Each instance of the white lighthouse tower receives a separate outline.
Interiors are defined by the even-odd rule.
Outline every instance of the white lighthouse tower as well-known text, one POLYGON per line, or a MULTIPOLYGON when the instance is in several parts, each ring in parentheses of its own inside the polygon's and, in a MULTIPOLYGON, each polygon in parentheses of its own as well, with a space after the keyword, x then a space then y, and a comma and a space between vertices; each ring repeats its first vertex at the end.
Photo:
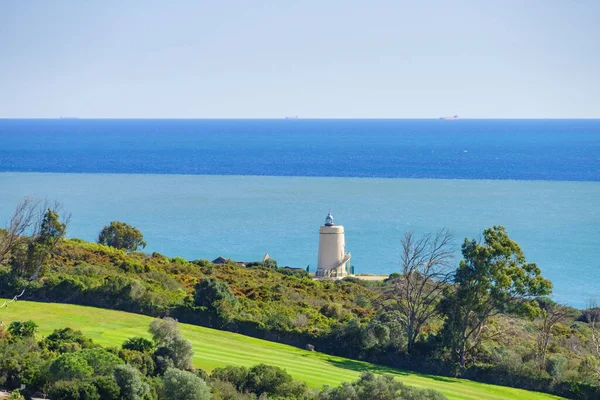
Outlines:
POLYGON ((320 227, 318 258, 318 268, 316 273, 316 277, 338 279, 347 276, 351 274, 350 265, 351 254, 345 251, 345 238, 343 226, 334 224, 333 216, 329 213, 326 218, 324 225, 320 227))

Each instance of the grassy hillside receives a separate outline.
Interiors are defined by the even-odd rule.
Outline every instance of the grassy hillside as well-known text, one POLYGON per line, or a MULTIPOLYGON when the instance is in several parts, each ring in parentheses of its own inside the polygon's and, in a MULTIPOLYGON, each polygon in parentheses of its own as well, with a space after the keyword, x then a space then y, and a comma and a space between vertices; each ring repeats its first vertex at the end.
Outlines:
MULTIPOLYGON (((229 365, 238 365, 249 366, 262 363, 283 367, 296 379, 305 381, 311 386, 336 385, 344 381, 354 380, 364 370, 394 374, 407 384, 419 387, 427 387, 441 391, 450 399, 558 399, 559 397, 516 389, 485 384, 459 379, 404 372, 363 362, 303 350, 289 346, 257 339, 233 333, 184 324, 181 324, 181 331, 193 344, 195 352, 194 362, 196 367, 209 371, 217 367, 229 365)), ((35 320, 39 325, 41 334, 46 335, 55 329, 68 326, 80 330, 100 344, 107 346, 118 346, 128 338, 134 336, 149 336, 147 329, 152 318, 140 315, 110 310, 54 303, 41 303, 21 301, 0 310, 0 319, 5 325, 15 320, 35 320)))

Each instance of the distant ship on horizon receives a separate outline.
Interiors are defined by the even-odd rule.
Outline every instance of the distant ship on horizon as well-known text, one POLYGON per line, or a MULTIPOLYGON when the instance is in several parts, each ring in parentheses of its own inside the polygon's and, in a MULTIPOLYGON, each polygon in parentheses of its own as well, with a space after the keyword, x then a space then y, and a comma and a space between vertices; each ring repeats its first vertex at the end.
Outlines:
POLYGON ((450 117, 441 117, 438 119, 443 120, 457 120, 459 119, 459 115, 454 115, 450 117))
POLYGON ((293 119, 299 119, 299 116, 297 115, 293 115, 295 116, 286 116, 285 118, 286 120, 293 119))

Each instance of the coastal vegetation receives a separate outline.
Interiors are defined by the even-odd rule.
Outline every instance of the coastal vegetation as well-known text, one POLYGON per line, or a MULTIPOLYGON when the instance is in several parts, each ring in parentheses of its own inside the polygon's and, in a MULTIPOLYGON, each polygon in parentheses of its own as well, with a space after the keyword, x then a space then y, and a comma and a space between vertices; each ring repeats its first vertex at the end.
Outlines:
MULTIPOLYGON (((462 379, 409 372, 303 349, 296 347, 250 337, 226 331, 180 323, 176 325, 181 337, 191 342, 193 351, 193 367, 202 370, 211 376, 218 374, 231 376, 230 381, 234 381, 235 376, 244 375, 252 368, 261 364, 279 367, 292 377, 295 382, 305 382, 309 390, 340 387, 345 382, 357 381, 364 372, 393 376, 405 385, 436 390, 450 399, 478 400, 483 398, 493 400, 507 399, 532 400, 558 398, 547 394, 487 384, 462 379), (245 367, 242 371, 233 367, 245 367), (241 374, 232 374, 238 370, 241 374)), ((29 318, 37 323, 36 338, 41 348, 56 352, 75 351, 99 345, 121 357, 140 371, 143 376, 154 376, 158 374, 156 364, 151 361, 157 348, 149 327, 155 320, 151 317, 119 311, 66 304, 20 301, 1 311, 3 324, 8 327, 15 321, 27 322, 23 318, 29 318)), ((232 390, 228 384, 218 384, 225 390, 232 390)))
POLYGON ((81 331, 68 328, 57 329, 41 340, 36 340, 37 325, 32 321, 13 321, 6 331, 0 329, 0 375, 9 388, 21 388, 12 394, 13 398, 22 397, 21 391, 28 396, 40 394, 55 400, 115 400, 119 399, 136 400, 162 399, 167 400, 254 399, 361 400, 375 398, 383 400, 443 400, 447 397, 433 389, 421 389, 407 386, 390 376, 377 376, 370 372, 363 373, 358 380, 332 388, 325 386, 322 390, 309 388, 305 382, 297 381, 282 368, 259 363, 249 368, 241 366, 230 366, 214 369, 211 374, 193 367, 192 360, 194 352, 191 342, 183 337, 175 320, 167 318, 153 320, 149 329, 153 341, 132 337, 120 347, 104 348, 83 335, 81 331), (132 348, 131 343, 144 343, 143 348, 132 348))
POLYGON ((526 259, 522 250, 502 226, 485 229, 480 240, 464 239, 461 261, 452 260, 451 235, 445 230, 421 237, 408 233, 402 242, 403 253, 400 271, 379 282, 347 278, 337 281, 315 281, 305 271, 277 267, 276 262, 241 264, 228 261, 223 264, 213 264, 209 261, 172 258, 156 253, 149 254, 63 237, 66 224, 58 225, 59 215, 48 213, 36 223, 30 222, 31 235, 26 229, 18 232, 10 228, 0 233, 0 250, 10 243, 0 266, 0 296, 14 298, 16 293, 31 300, 89 305, 155 316, 170 316, 180 321, 234 332, 331 354, 392 367, 547 392, 574 398, 594 398, 600 395, 599 317, 597 307, 580 310, 553 303, 548 297, 552 284, 542 276, 540 268, 526 259), (28 249, 51 243, 24 271, 22 265, 29 263, 28 249), (40 240, 40 232, 50 231, 50 241, 40 240), (41 228, 48 221, 58 229, 41 228))

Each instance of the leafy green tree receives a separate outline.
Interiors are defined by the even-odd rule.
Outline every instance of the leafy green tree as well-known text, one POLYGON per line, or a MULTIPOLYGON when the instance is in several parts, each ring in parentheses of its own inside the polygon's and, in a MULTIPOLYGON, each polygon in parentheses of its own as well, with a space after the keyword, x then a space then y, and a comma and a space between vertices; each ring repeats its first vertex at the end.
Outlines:
POLYGON ((24 338, 27 337, 34 337, 38 329, 38 325, 34 322, 30 320, 26 321, 14 321, 10 324, 8 328, 8 332, 14 337, 24 338))
POLYGON ((154 343, 159 346, 163 346, 173 341, 176 337, 180 335, 178 323, 175 319, 168 317, 164 318, 158 318, 152 321, 149 327, 149 331, 153 338, 154 343))
POLYGON ((194 352, 191 343, 180 334, 177 321, 171 318, 165 318, 163 319, 157 319, 152 322, 149 330, 152 335, 154 340, 158 347, 154 354, 156 365, 159 371, 164 371, 170 367, 181 369, 192 369, 192 359, 194 352))
POLYGON ((191 342, 179 335, 166 345, 165 346, 161 346, 154 352, 154 360, 159 371, 164 371, 170 367, 187 370, 192 369, 192 357, 194 353, 191 342))
POLYGON ((78 380, 90 377, 93 375, 94 371, 92 367, 88 364, 86 360, 77 353, 65 353, 56 358, 50 365, 49 370, 50 379, 53 381, 68 380, 78 380))
POLYGON ((143 400, 144 394, 148 392, 148 387, 143 381, 140 372, 134 367, 125 364, 117 366, 114 372, 115 380, 120 389, 120 398, 124 400, 143 400))
POLYGON ((66 223, 61 221, 58 212, 55 208, 48 208, 44 214, 41 224, 40 231, 35 240, 40 244, 47 246, 53 245, 56 241, 64 236, 66 228, 66 223))
POLYGON ((264 394, 292 398, 301 398, 307 390, 306 383, 294 381, 291 376, 282 368, 263 364, 259 364, 249 369, 244 388, 246 391, 254 393, 260 396, 264 394))
POLYGON ((95 375, 112 375, 116 367, 124 362, 119 357, 112 353, 111 353, 104 349, 100 348, 94 348, 92 349, 85 349, 76 353, 79 356, 86 361, 93 370, 95 375))
POLYGON ((519 245, 509 237, 504 227, 495 226, 484 231, 482 242, 466 239, 462 246, 463 259, 454 275, 454 290, 448 289, 442 307, 446 315, 446 319, 443 332, 446 341, 460 365, 464 367, 467 354, 478 345, 483 330, 490 317, 504 313, 514 313, 532 318, 540 314, 540 309, 533 297, 551 294, 552 284, 541 276, 541 272, 536 264, 527 262, 519 245))
POLYGON ((135 251, 146 246, 146 242, 144 241, 142 233, 136 228, 126 223, 117 221, 112 221, 109 226, 105 226, 99 234, 98 243, 120 249, 130 252, 135 251))
POLYGON ((164 378, 164 395, 167 400, 210 400, 211 396, 210 389, 203 379, 194 374, 194 373, 173 368, 168 368, 165 373, 164 378))
POLYGON ((210 310, 215 311, 219 318, 224 322, 232 320, 238 308, 238 301, 231 291, 229 285, 225 282, 218 280, 213 277, 202 279, 195 287, 195 292, 194 297, 196 305, 206 307, 210 310))
POLYGON ((154 346, 153 342, 149 340, 142 337, 133 337, 128 339, 123 343, 122 348, 125 349, 134 350, 140 352, 148 352, 153 350, 154 346))
POLYGON ((120 395, 120 389, 115 380, 113 376, 101 376, 97 377, 91 382, 96 389, 99 395, 102 400, 118 400, 120 395))

